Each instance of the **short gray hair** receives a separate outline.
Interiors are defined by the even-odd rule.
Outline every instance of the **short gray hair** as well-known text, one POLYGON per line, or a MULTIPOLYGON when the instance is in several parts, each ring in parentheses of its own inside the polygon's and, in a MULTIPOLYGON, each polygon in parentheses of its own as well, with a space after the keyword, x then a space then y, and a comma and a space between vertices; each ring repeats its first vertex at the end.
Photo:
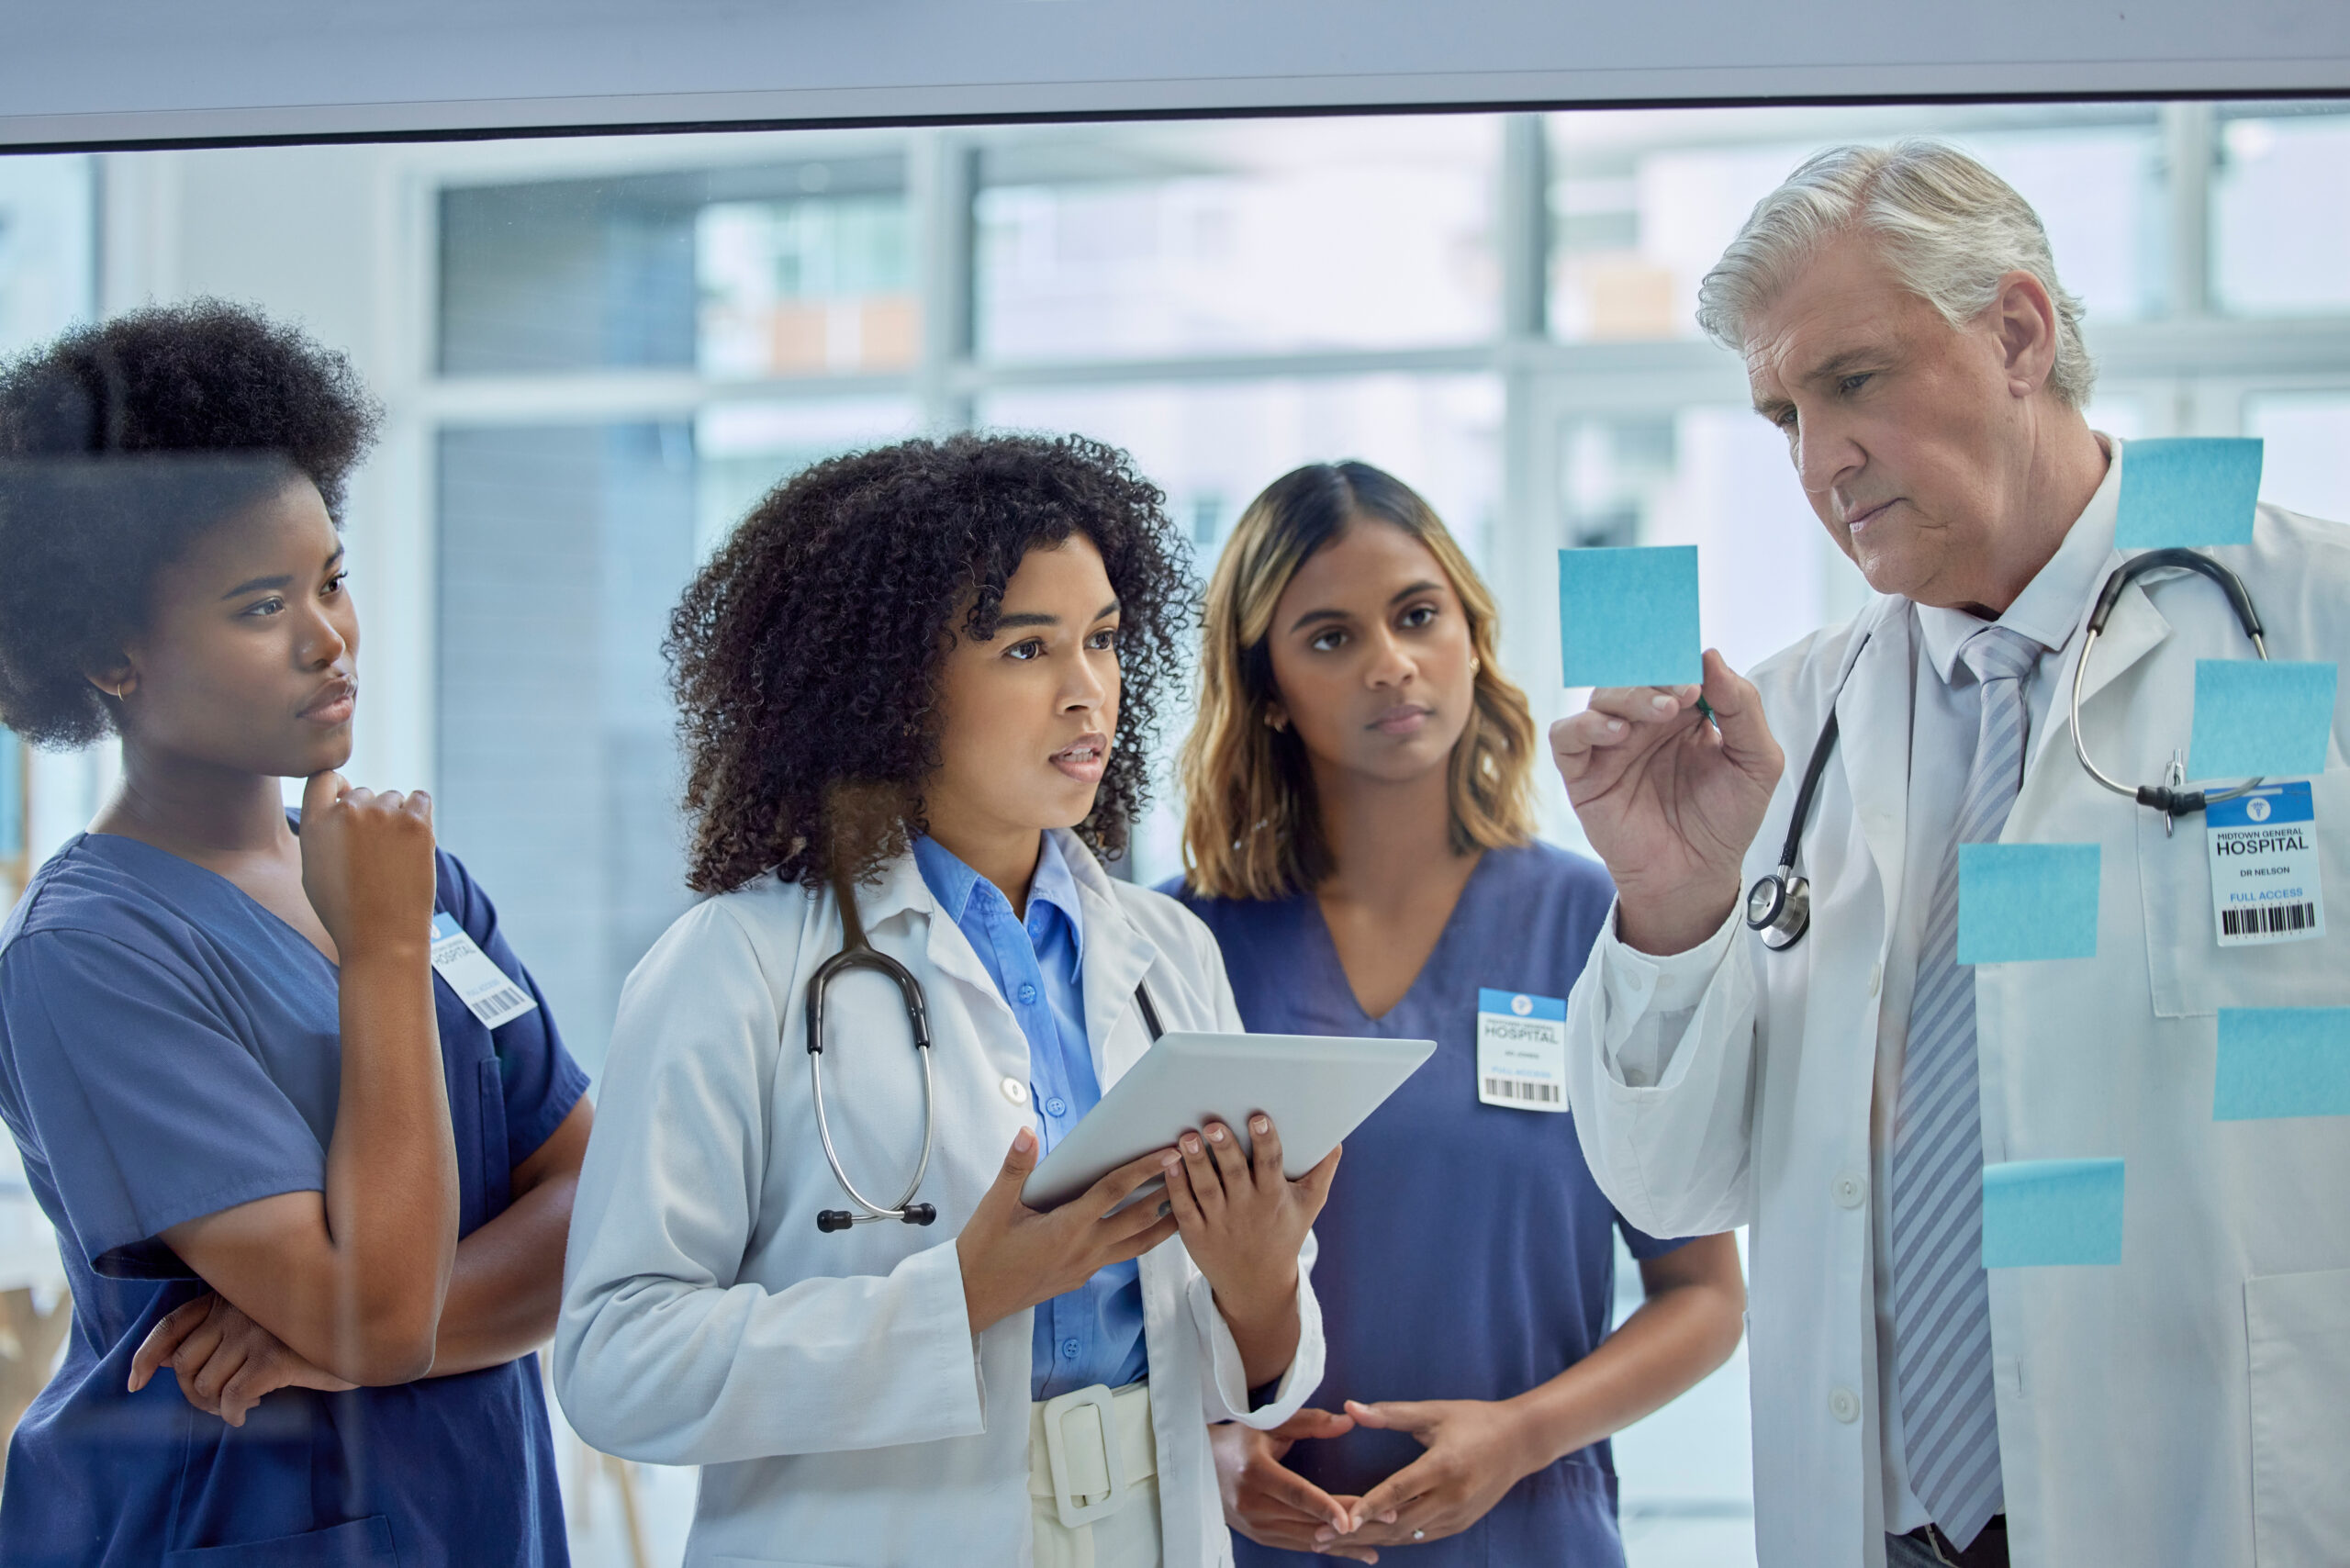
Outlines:
POLYGON ((1974 322, 1997 301, 2000 277, 2019 269, 2033 275, 2049 294, 2056 312, 2056 347, 2048 386, 2065 404, 2076 409, 2086 403, 2097 374, 2080 333, 2081 302, 2060 286, 2044 229, 2036 212, 2012 187, 1979 162, 1951 145, 1929 139, 1906 139, 1884 147, 1842 145, 1813 155, 1759 204, 1699 288, 1698 323, 1714 341, 1742 353, 1747 321, 1781 292, 1824 242, 1847 231, 1873 235, 1901 281, 1935 307, 1955 329, 1974 322))

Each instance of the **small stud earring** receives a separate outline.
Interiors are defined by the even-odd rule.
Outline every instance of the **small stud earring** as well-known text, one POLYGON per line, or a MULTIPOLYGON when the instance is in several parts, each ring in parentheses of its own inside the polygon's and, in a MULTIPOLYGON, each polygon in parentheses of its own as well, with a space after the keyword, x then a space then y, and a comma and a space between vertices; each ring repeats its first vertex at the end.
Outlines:
POLYGON ((1469 666, 1470 673, 1473 676, 1482 672, 1482 660, 1473 655, 1469 666))
POLYGON ((1265 716, 1265 723, 1277 733, 1286 733, 1287 722, 1284 716, 1268 712, 1265 716))

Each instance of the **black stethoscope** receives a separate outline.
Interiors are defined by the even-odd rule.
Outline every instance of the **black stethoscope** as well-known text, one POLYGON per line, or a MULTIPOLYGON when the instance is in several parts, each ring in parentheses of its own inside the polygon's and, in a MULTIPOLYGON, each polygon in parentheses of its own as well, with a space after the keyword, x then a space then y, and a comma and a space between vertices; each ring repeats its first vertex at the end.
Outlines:
MULTIPOLYGON (((2143 574, 2167 568, 2189 569, 2212 580, 2226 596, 2239 623, 2262 660, 2268 660, 2264 628, 2247 589, 2235 573, 2206 555, 2188 548, 2155 549, 2125 563, 2108 577, 2090 614, 2070 694, 2069 717, 2076 754, 2091 778, 2105 788, 2164 813, 2166 834, 2178 818, 2203 811, 2209 804, 2239 797, 2261 784, 2259 778, 2219 791, 2185 790, 2185 763, 2174 755, 2162 785, 2130 786, 2107 776, 2088 756, 2079 725, 2079 711, 2090 655, 2125 588, 2143 574)), ((1812 751, 1795 801, 1788 831, 1774 870, 1755 881, 1746 896, 1745 922, 1772 950, 1782 950, 1798 942, 1809 928, 1810 899, 1807 879, 1795 873, 1802 835, 1820 780, 1839 734, 1834 700, 1812 751)), ((1837 700, 1868 640, 1864 634, 1839 679, 1837 700)))
MULTIPOLYGON (((858 1210, 821 1210, 815 1219, 821 1232, 845 1231, 857 1225, 890 1220, 924 1226, 936 1221, 935 1205, 911 1202, 923 1180, 934 1148, 935 1119, 932 1047, 925 996, 922 984, 903 964, 869 946, 852 890, 844 879, 834 879, 834 888, 844 926, 843 949, 820 965, 809 981, 807 995, 807 1041, 812 1096, 823 1155, 834 1177, 858 1210), (825 995, 831 981, 856 968, 882 973, 898 987, 923 1069, 923 1148, 911 1180, 894 1204, 883 1205, 866 1196, 850 1179, 836 1151, 828 1126, 822 1069, 825 995)), ((1156 1042, 1165 1031, 1144 983, 1136 982, 1136 994, 1150 1038, 1156 1042)))

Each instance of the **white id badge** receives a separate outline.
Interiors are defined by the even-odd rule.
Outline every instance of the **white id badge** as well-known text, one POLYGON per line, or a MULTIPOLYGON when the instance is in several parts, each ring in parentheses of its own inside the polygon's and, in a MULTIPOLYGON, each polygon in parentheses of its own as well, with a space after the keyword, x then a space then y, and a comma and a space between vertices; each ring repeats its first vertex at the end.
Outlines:
POLYGON ((432 922, 431 967, 485 1026, 494 1028, 535 1009, 538 1004, 525 991, 490 961, 467 933, 447 913, 436 912, 432 922))
POLYGON ((1558 1113, 1568 1111, 1565 1092, 1565 1002, 1561 999, 1480 988, 1477 1046, 1478 1098, 1482 1103, 1516 1109, 1558 1113))
POLYGON ((2304 940, 2325 935, 2311 783, 2303 780, 2264 786, 2240 797, 2210 804, 2205 812, 2217 942, 2221 947, 2304 940))

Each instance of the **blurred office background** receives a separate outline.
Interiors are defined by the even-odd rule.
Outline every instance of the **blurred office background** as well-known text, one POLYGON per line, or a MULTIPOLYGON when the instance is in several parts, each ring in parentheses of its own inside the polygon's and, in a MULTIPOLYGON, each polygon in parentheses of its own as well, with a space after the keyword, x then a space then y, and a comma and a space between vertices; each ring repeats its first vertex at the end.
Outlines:
MULTIPOLYGON (((356 778, 434 790, 444 839, 482 876, 583 1061, 595 1068, 621 978, 685 902, 660 639, 667 610, 695 563, 768 486, 820 455, 908 433, 977 426, 1080 431, 1125 446, 1160 486, 1204 568, 1249 497, 1298 462, 1360 455, 1421 487, 1461 536, 1505 604, 1506 658, 1545 722, 1581 701, 1558 685, 1553 551, 1564 545, 1696 543, 1707 636, 1743 666, 1858 604, 1865 589, 1803 504, 1779 437, 1747 410, 1740 364, 1695 333, 1695 285, 1756 199, 1817 146, 1925 132, 1959 139, 2039 207, 2103 368, 2092 419, 2115 433, 2265 435, 2268 499, 2350 518, 2350 116, 2329 105, 2110 105, 1638 111, 744 134, 0 157, 0 352, 96 314, 205 293, 257 303, 349 353, 387 405, 385 442, 353 487, 347 518, 366 636, 356 778)), ((1618 1441, 1626 1533, 1635 1568, 1751 1563, 1743 1359, 1618 1441)), ((691 1506, 691 1474, 609 1463, 573 1446, 565 1483, 582 1564, 674 1563, 691 1506)), ((85 821, 111 773, 106 755, 28 756, 0 731, 0 893, 85 821)), ((1 1154, 0 1362, 35 1379, 57 1303, 47 1238, 1 1154)), ((1181 868, 1169 801, 1141 832, 1128 873, 1154 881, 1181 868)), ((1578 843, 1553 774, 1544 768, 1546 832, 1578 843)))

